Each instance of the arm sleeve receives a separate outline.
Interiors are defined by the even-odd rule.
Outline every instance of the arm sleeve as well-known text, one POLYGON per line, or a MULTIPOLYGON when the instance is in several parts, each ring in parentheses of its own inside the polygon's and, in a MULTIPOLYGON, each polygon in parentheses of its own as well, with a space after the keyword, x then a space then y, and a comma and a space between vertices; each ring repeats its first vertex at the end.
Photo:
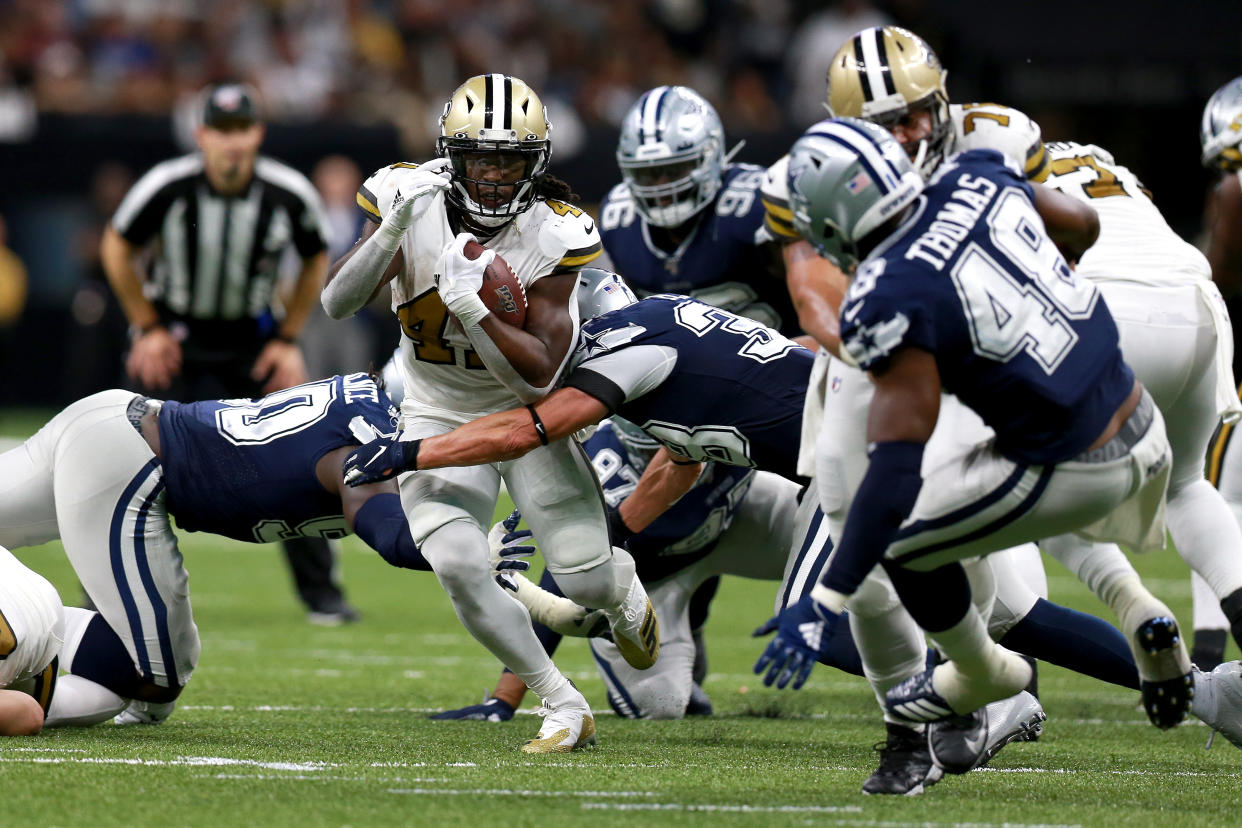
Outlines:
POLYGON ((636 345, 616 350, 588 359, 577 366, 565 381, 566 386, 576 388, 598 399, 613 413, 625 402, 649 393, 667 380, 676 366, 677 352, 672 347, 657 345, 636 345))

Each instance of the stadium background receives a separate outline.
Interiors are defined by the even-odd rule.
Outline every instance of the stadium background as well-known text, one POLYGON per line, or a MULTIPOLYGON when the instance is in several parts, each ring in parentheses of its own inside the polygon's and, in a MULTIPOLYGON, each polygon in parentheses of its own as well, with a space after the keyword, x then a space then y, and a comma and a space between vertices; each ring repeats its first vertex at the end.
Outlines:
MULTIPOLYGON (((954 101, 994 100, 1021 108, 1041 123, 1046 139, 1070 138, 1105 146, 1145 181, 1177 231, 1196 237, 1209 174, 1198 165, 1197 125, 1202 104, 1217 86, 1242 72, 1242 2, 1215 0, 1176 5, 1155 0, 1023 3, 915 0, 815 2, 803 0, 265 0, 0 0, 0 406, 55 406, 118 383, 126 328, 98 267, 98 233, 130 182, 154 163, 189 149, 194 93, 208 82, 241 78, 256 84, 265 100, 270 127, 263 151, 311 174, 326 156, 344 156, 364 175, 384 163, 431 156, 441 103, 463 78, 486 71, 510 72, 530 82, 548 104, 554 128, 552 171, 571 182, 590 206, 618 180, 613 154, 619 117, 644 89, 663 83, 687 83, 719 107, 730 144, 746 139, 738 160, 769 164, 823 111, 825 63, 846 37, 864 26, 896 21, 927 38, 948 68, 950 96, 954 101), (29 284, 24 301, 17 289, 23 267, 29 284)), ((358 342, 351 354, 381 357, 396 338, 385 310, 340 324, 320 318, 307 334, 308 360, 316 373, 366 366, 332 364, 325 343, 358 342)), ((347 193, 341 203, 335 246, 352 242, 347 193)), ((350 166, 337 164, 335 182, 348 178, 350 166)))

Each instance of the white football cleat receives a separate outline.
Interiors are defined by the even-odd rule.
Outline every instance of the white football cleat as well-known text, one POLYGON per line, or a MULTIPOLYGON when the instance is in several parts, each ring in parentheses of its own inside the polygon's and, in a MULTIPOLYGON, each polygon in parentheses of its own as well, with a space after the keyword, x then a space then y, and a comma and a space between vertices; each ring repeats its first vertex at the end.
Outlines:
POLYGON ((537 712, 544 720, 536 736, 521 747, 522 753, 563 753, 594 746, 597 742, 595 723, 591 709, 583 696, 571 683, 565 689, 556 693, 561 699, 555 704, 544 698, 542 706, 537 712))
POLYGON ((116 725, 131 725, 135 724, 154 725, 162 724, 171 714, 176 706, 176 702, 160 703, 133 700, 123 711, 115 716, 113 720, 116 725))
POLYGON ((1042 723, 1048 719, 1037 697, 1026 691, 1021 691, 1014 696, 986 705, 988 730, 985 751, 974 767, 982 767, 1007 744, 1022 741, 1035 741, 1042 733, 1042 723))
POLYGON ((657 662, 660 648, 658 620, 655 611, 639 578, 634 574, 625 599, 617 609, 605 611, 612 633, 614 643, 628 664, 638 670, 647 670, 657 662))
POLYGON ((1208 674, 1194 668, 1193 673, 1195 691, 1191 706, 1191 712, 1237 747, 1242 748, 1242 661, 1234 661, 1221 664, 1208 674))

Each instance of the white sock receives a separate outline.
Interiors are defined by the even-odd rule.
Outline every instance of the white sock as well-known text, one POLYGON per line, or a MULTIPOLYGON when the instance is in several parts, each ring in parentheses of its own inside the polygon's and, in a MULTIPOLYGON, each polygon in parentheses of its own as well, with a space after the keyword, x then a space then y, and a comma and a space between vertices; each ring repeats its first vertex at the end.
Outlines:
POLYGON ((1242 587, 1242 532, 1220 492, 1204 479, 1200 478, 1191 484, 1169 492, 1168 505, 1168 524, 1170 534, 1179 553, 1193 571, 1201 575, 1211 587, 1218 601, 1228 596, 1242 587))
POLYGON ((949 661, 935 668, 933 682, 936 689, 957 713, 966 714, 990 702, 1009 697, 1025 687, 1031 679, 1031 667, 1024 659, 992 641, 982 618, 972 606, 960 622, 947 630, 934 634, 934 640, 949 661))
POLYGON ((94 682, 76 675, 65 674, 58 677, 57 682, 45 721, 45 727, 74 726, 85 727, 109 720, 128 706, 129 700, 94 682))
POLYGON ((1196 572, 1191 572, 1193 607, 1193 624, 1195 630, 1229 630, 1230 626, 1229 622, 1220 606, 1220 600, 1205 579, 1196 572))

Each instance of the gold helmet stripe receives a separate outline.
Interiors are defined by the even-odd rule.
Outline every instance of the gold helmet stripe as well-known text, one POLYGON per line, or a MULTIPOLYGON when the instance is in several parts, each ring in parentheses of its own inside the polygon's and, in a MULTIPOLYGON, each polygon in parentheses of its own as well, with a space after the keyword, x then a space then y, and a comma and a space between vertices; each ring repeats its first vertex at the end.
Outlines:
POLYGON ((896 94, 896 90, 883 41, 883 28, 873 27, 857 34, 854 39, 854 50, 856 63, 866 78, 863 91, 867 101, 871 101, 896 94))

